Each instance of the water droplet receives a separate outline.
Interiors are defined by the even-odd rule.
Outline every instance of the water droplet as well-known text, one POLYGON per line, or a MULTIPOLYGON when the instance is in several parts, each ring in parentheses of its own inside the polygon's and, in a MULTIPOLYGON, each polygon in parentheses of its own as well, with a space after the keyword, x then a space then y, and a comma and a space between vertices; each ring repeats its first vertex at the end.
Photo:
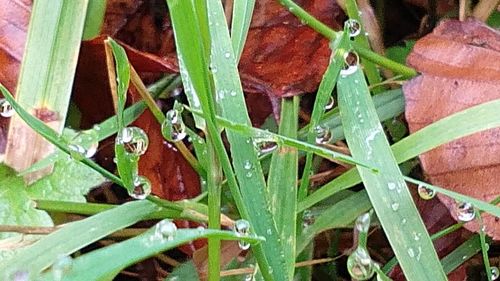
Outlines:
POLYGON ((351 38, 359 35, 361 31, 361 26, 359 22, 355 19, 349 19, 345 22, 345 26, 349 31, 349 35, 351 38))
POLYGON ((396 184, 392 182, 389 182, 388 184, 388 188, 389 190, 393 190, 396 189, 396 184))
POLYGON ((251 178, 253 175, 254 174, 250 171, 246 173, 246 177, 249 178, 251 178))
POLYGON ((317 144, 325 144, 329 143, 332 139, 332 135, 330 130, 329 128, 325 128, 321 126, 316 126, 318 127, 315 127, 316 138, 315 140, 317 144))
POLYGON ((8 278, 9 281, 29 281, 29 272, 27 271, 18 270, 11 274, 10 275, 8 278))
POLYGON ((247 159, 244 163, 244 169, 249 170, 252 168, 252 163, 248 160, 247 159))
POLYGON ((278 146, 276 142, 265 140, 267 139, 255 139, 254 141, 254 145, 259 155, 260 156, 273 152, 278 146))
POLYGON ((305 228, 313 224, 314 224, 315 220, 315 216, 311 210, 305 210, 302 217, 303 227, 305 228))
POLYGON ((492 268, 491 266, 491 279, 492 281, 497 280, 500 276, 500 271, 498 267, 493 266, 492 268))
POLYGON ((235 92, 237 91, 232 90, 231 92, 230 90, 230 96, 234 97, 234 95, 235 97, 237 93, 235 92))
POLYGON ((329 110, 332 109, 335 103, 335 101, 333 97, 331 96, 330 95, 328 102, 325 106, 324 108, 325 110, 329 110))
POLYGON ((118 133, 116 139, 116 143, 124 146, 126 152, 138 156, 142 155, 146 152, 149 142, 147 134, 140 128, 136 127, 125 127, 118 133))
POLYGON ((155 229, 155 237, 157 237, 163 240, 164 239, 168 241, 172 241, 174 238, 177 231, 177 226, 172 221, 168 219, 165 219, 156 224, 155 229))
POLYGON ((395 202, 391 204, 391 208, 393 211, 397 211, 399 208, 400 204, 396 202, 395 202))
POLYGON ((246 281, 250 281, 254 280, 254 276, 252 274, 248 274, 246 275, 244 280, 246 281))
POLYGON ((0 99, 0 116, 7 118, 12 117, 15 113, 15 112, 10 103, 5 99, 0 99))
POLYGON ((173 110, 168 111, 165 116, 165 119, 161 127, 161 133, 165 139, 171 142, 178 142, 183 140, 187 136, 186 131, 185 125, 182 119, 181 113, 177 110, 173 110))
POLYGON ((76 160, 81 160, 84 158, 89 158, 95 155, 97 151, 99 143, 98 142, 98 133, 94 130, 86 130, 80 132, 76 135, 68 146, 71 156, 76 160))
POLYGON ((56 259, 52 265, 51 269, 52 275, 54 280, 62 280, 63 276, 70 271, 73 264, 73 261, 71 257, 62 255, 56 259))
POLYGON ((199 234, 203 234, 205 232, 205 228, 202 226, 198 226, 197 229, 199 234))
POLYGON ((355 227, 358 232, 367 233, 369 229, 370 225, 370 213, 366 213, 361 215, 356 219, 355 226, 355 227))
POLYGON ((356 72, 358 68, 359 62, 359 57, 357 53, 353 51, 350 51, 344 54, 344 66, 342 70, 340 72, 341 75, 345 77, 345 76, 350 75, 356 72))
MULTIPOLYGON (((237 236, 244 237, 248 236, 250 232, 250 226, 249 222, 243 219, 241 219, 234 222, 234 230, 237 236)), ((250 245, 248 242, 240 241, 238 242, 239 244, 240 249, 245 250, 249 249, 250 245)))
POLYGON ((475 216, 475 212, 473 207, 472 204, 465 202, 457 202, 455 208, 456 213, 457 217, 460 221, 467 222, 473 220, 475 216))
POLYGON ((231 56, 229 52, 226 52, 224 55, 225 58, 230 58, 230 56, 231 56))
POLYGON ((145 177, 141 176, 139 176, 135 178, 134 183, 134 189, 130 191, 129 192, 129 196, 130 196, 135 199, 142 200, 146 198, 151 192, 151 184, 149 180, 145 177))
POLYGON ((414 249, 410 247, 411 248, 408 248, 407 252, 409 256, 413 258, 414 256, 415 258, 415 253, 414 249))
POLYGON ((360 280, 367 280, 371 278, 374 273, 374 269, 372 260, 367 251, 367 250, 362 247, 358 247, 354 252, 349 255, 347 262, 347 268, 349 273, 353 279, 360 280))
POLYGON ((429 200, 435 197, 436 193, 435 191, 422 185, 419 185, 417 190, 420 197, 425 200, 429 200))

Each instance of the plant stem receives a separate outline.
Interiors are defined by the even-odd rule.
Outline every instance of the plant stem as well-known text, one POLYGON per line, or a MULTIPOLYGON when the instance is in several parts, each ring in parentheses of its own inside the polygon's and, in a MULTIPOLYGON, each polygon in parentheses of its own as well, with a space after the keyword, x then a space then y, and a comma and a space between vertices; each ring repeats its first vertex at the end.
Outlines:
MULTIPOLYGON (((210 164, 209 167, 209 175, 207 179, 208 191, 208 226, 212 229, 220 229, 220 219, 221 197, 221 192, 222 172, 221 167, 210 138, 207 138, 207 147, 210 164)), ((220 264, 220 252, 221 246, 220 239, 215 237, 208 239, 208 281, 215 281, 219 280, 220 264)))
MULTIPOLYGON (((368 60, 404 76, 406 79, 417 75, 416 70, 407 66, 398 63, 384 57, 352 41, 352 45, 355 51, 362 57, 368 60)), ((288 10, 312 28, 327 38, 331 41, 335 39, 340 34, 315 18, 291 0, 280 0, 280 3, 284 6, 288 8, 288 10)))

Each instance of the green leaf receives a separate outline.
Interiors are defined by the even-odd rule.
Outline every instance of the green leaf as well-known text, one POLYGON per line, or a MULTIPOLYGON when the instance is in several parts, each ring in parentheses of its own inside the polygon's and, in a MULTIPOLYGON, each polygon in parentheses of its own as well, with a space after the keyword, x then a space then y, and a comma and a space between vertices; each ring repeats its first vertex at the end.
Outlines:
MULTIPOLYGON (((271 164, 268 176, 268 188, 269 202, 271 202, 271 211, 275 219, 277 227, 280 237, 283 242, 283 247, 287 265, 286 266, 289 271, 289 278, 293 280, 295 258, 296 230, 296 214, 297 192, 298 170, 298 153, 297 149, 284 146, 279 146, 272 155, 271 164)), ((298 126, 298 120, 299 98, 295 97, 291 99, 283 99, 282 102, 279 134, 292 138, 296 138, 298 126)))
POLYGON ((255 4, 255 0, 248 0, 244 1, 233 1, 233 10, 231 28, 231 40, 236 62, 238 62, 241 56, 248 32, 250 25, 255 4))
POLYGON ((436 253, 431 240, 422 221, 386 138, 378 117, 362 72, 359 68, 351 75, 342 75, 338 83, 338 97, 340 110, 347 142, 353 157, 363 159, 378 169, 378 173, 359 166, 357 168, 368 194, 386 235, 401 266, 407 280, 447 280, 436 253), (417 234, 419 239, 414 239, 417 234))
POLYGON ((413 48, 416 42, 415 40, 405 40, 403 45, 401 46, 393 46, 386 49, 386 57, 392 60, 402 64, 406 64, 406 59, 409 54, 413 48))
POLYGON ((200 280, 193 262, 192 261, 188 261, 175 268, 165 279, 165 281, 179 281, 181 280, 198 281, 200 280))
POLYGON ((84 195, 86 195, 91 189, 100 185, 105 181, 105 178, 94 170, 87 166, 73 159, 60 151, 57 161, 55 162, 53 172, 37 181, 28 187, 27 191, 31 199, 61 200, 63 201, 86 202, 84 195))
MULTIPOLYGON (((0 163, 0 224, 5 225, 47 226, 52 226, 53 224, 51 219, 45 211, 35 209, 35 202, 31 200, 25 186, 24 180, 16 175, 15 171, 8 167, 0 163)), ((0 233, 0 239, 2 239, 15 235, 10 233, 0 233)))
MULTIPOLYGON (((163 237, 157 225, 144 233, 140 235, 122 242, 114 244, 110 246, 96 250, 75 259, 70 271, 65 273, 62 280, 68 281, 73 280, 100 280, 105 277, 108 278, 116 274, 128 266, 152 256, 156 255, 164 251, 175 248, 181 245, 200 238, 216 238, 227 240, 240 240, 254 244, 263 240, 262 238, 253 236, 247 236, 243 237, 234 232, 209 229, 178 229, 171 237, 163 237)), ((51 280, 51 272, 47 272, 41 280, 51 280)))
POLYGON ((158 206, 151 202, 142 200, 124 204, 120 206, 79 221, 70 223, 58 230, 42 238, 37 242, 22 249, 10 258, 0 263, 0 276, 2 280, 10 280, 9 276, 17 271, 27 271, 32 278, 48 267, 61 255, 68 255, 118 230, 133 224, 146 217, 150 214, 158 210, 158 206))

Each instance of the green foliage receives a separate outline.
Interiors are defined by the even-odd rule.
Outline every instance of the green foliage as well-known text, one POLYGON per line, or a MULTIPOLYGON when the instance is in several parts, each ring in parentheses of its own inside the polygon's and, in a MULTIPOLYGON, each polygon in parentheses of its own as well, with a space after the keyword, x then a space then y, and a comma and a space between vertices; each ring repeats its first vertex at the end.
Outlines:
MULTIPOLYGON (((0 224, 5 225, 45 226, 52 226, 53 224, 51 219, 46 212, 35 209, 35 202, 31 199, 24 182, 22 178, 17 176, 15 172, 5 165, 1 164, 0 169, 0 224)), ((12 236, 12 233, 0 233, 0 239, 12 236)))
POLYGON ((408 41, 404 41, 404 45, 400 46, 394 46, 387 48, 386 53, 386 57, 390 59, 399 63, 404 64, 406 63, 406 59, 409 54, 413 48, 416 42, 415 40, 406 40, 408 41))

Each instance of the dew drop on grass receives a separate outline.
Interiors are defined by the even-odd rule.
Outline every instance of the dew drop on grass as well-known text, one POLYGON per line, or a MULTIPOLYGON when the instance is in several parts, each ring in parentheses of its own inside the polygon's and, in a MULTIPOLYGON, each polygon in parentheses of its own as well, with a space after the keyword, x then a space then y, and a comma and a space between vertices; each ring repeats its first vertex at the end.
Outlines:
MULTIPOLYGON (((249 222, 243 219, 241 219, 234 222, 234 231, 238 237, 246 237, 249 235, 250 231, 250 226, 249 222)), ((240 241, 238 242, 240 249, 245 250, 249 249, 250 245, 248 242, 240 241)))
POLYGON ((491 266, 491 280, 497 280, 500 276, 500 271, 498 267, 493 266, 492 268, 491 266))
POLYGON ((355 19, 348 19, 345 23, 345 25, 349 31, 349 35, 351 38, 354 37, 358 36, 361 32, 361 26, 359 22, 355 19))
POLYGON ((177 226, 172 221, 168 219, 165 219, 156 224, 155 229, 155 237, 159 238, 162 240, 172 241, 174 238, 176 234, 177 230, 177 226))
POLYGON ((94 130, 86 130, 80 132, 76 135, 68 146, 71 156, 76 160, 80 160, 94 156, 97 151, 99 143, 98 140, 98 133, 94 130))
POLYGON ((356 219, 355 226, 355 227, 358 232, 367 233, 369 229, 370 225, 370 213, 366 213, 361 215, 356 219))
POLYGON ((146 151, 148 147, 149 141, 147 134, 140 128, 136 127, 125 127, 118 133, 116 139, 116 143, 124 146, 126 152, 133 155, 138 156, 143 155, 146 151))
POLYGON ((314 224, 315 220, 315 216, 313 212, 310 210, 305 210, 303 213, 302 219, 303 227, 306 228, 313 224, 314 224))
POLYGON ((392 190, 396 189, 396 184, 392 182, 389 182, 388 185, 387 184, 389 190, 392 190))
POLYGON ((434 198, 436 194, 437 193, 433 190, 422 185, 419 185, 417 189, 420 197, 425 200, 429 200, 434 198))
POLYGON ((344 54, 344 66, 341 70, 340 72, 341 76, 347 76, 352 74, 356 72, 358 68, 359 62, 359 57, 357 53, 353 51, 349 51, 344 54))
POLYGON ((146 198, 147 196, 151 194, 151 183, 147 178, 142 176, 139 176, 134 179, 134 189, 129 191, 129 196, 130 196, 135 199, 142 200, 146 198))
POLYGON ((329 143, 332 139, 332 135, 330 130, 331 129, 320 126, 316 126, 318 127, 315 127, 315 132, 316 136, 315 140, 317 144, 325 144, 329 143))
POLYGON ((400 204, 396 202, 395 202, 391 204, 391 208, 393 211, 397 211, 399 208, 400 204))
POLYGON ((335 101, 333 97, 331 96, 330 96, 328 101, 324 108, 325 110, 329 110, 333 108, 335 103, 335 101))
POLYGON ((162 123, 161 130, 163 137, 167 140, 171 142, 178 142, 183 140, 186 136, 186 128, 182 118, 181 114, 178 110, 172 109, 166 113, 164 122, 162 123))
POLYGON ((53 280, 62 280, 65 274, 69 272, 72 268, 73 262, 72 258, 69 256, 62 255, 58 257, 57 257, 53 264, 52 265, 51 269, 53 280))
POLYGON ((407 249, 407 251, 408 255, 412 258, 415 257, 415 253, 414 249, 410 247, 410 248, 407 249))
POLYGON ((244 164, 243 168, 244 166, 244 169, 249 170, 252 168, 252 164, 249 160, 245 160, 244 164))
POLYGON ((224 55, 225 58, 230 58, 230 53, 228 52, 227 51, 224 55))
POLYGON ((468 222, 474 219, 475 215, 475 213, 473 205, 467 202, 457 202, 455 208, 456 215, 459 220, 463 222, 468 222))
POLYGON ((2 98, 1 100, 0 98, 0 116, 7 118, 11 117, 13 116, 15 112, 11 105, 7 100, 2 98))
POLYGON ((353 279, 360 280, 366 280, 370 279, 373 275, 375 271, 374 270, 374 264, 366 249, 362 247, 357 247, 355 251, 349 255, 347 262, 347 268, 349 273, 353 279))

